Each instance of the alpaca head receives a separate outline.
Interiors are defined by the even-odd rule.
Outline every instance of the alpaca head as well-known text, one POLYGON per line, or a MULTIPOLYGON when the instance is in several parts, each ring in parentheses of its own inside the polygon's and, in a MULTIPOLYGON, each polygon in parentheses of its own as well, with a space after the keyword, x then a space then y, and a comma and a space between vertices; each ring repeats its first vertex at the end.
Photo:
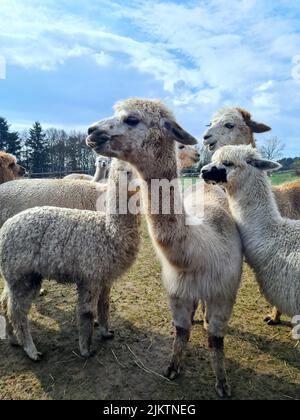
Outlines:
POLYGON ((2 152, 0 152, 0 184, 13 180, 23 176, 26 172, 24 168, 17 164, 16 158, 13 156, 9 154, 2 152))
POLYGON ((197 140, 189 134, 181 127, 177 124, 173 115, 159 100, 135 99, 129 99, 115 104, 115 115, 99 122, 91 126, 88 131, 87 144, 91 147, 99 154, 109 157, 115 157, 127 161, 137 167, 138 169, 153 165, 157 165, 164 160, 165 156, 175 155, 174 141, 186 145, 193 145, 197 144, 197 140))
POLYGON ((109 164, 109 159, 104 158, 100 156, 97 156, 95 163, 96 168, 106 168, 109 164))
POLYGON ((249 144, 255 147, 254 133, 263 133, 271 130, 271 128, 264 124, 255 122, 252 118, 250 113, 241 108, 225 108, 217 112, 214 116, 210 125, 210 128, 204 133, 204 144, 210 151, 214 152, 224 145, 247 145, 249 144))
POLYGON ((270 171, 277 170, 282 166, 276 162, 263 159, 259 153, 250 145, 247 146, 225 146, 218 150, 213 156, 212 163, 202 168, 201 176, 207 183, 218 184, 223 184, 226 189, 231 189, 236 188, 241 185, 247 185, 247 182, 251 176, 256 175, 261 171, 270 171))
POLYGON ((200 155, 196 148, 192 146, 185 145, 181 144, 177 144, 177 148, 178 168, 181 169, 189 168, 195 165, 199 162, 200 159, 200 155))

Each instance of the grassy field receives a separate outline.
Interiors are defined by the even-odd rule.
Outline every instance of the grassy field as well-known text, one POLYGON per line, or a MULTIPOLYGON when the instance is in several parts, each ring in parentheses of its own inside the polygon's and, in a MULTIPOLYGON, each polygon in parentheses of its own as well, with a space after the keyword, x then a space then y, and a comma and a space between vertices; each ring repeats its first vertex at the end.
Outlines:
POLYGON ((300 179, 300 176, 296 176, 295 173, 296 172, 290 172, 276 173, 276 172, 271 175, 271 177, 273 185, 279 185, 283 183, 300 179))
MULTIPOLYGON (((173 329, 166 296, 161 283, 160 267, 150 243, 144 222, 142 229, 142 245, 139 257, 135 265, 114 287, 112 296, 111 323, 116 335, 112 342, 101 342, 96 330, 94 345, 97 352, 95 357, 87 361, 78 356, 76 316, 75 312, 76 292, 74 287, 64 287, 47 281, 44 285, 48 292, 45 297, 38 298, 31 311, 32 332, 40 351, 44 353, 44 360, 37 365, 28 360, 21 349, 10 347, 6 340, 0 340, 0 399, 178 399, 217 399, 214 389, 214 377, 210 367, 206 333, 200 324, 194 327, 185 358, 182 376, 174 382, 170 382, 160 376, 169 358, 173 339, 173 329)), ((242 283, 226 342, 228 374, 233 388, 233 399, 300 399, 300 354, 295 348, 296 343, 291 336, 291 328, 287 318, 281 327, 269 327, 262 321, 271 308, 260 294, 252 271, 245 264, 242 283)), ((0 279, 0 291, 4 285, 0 279)))

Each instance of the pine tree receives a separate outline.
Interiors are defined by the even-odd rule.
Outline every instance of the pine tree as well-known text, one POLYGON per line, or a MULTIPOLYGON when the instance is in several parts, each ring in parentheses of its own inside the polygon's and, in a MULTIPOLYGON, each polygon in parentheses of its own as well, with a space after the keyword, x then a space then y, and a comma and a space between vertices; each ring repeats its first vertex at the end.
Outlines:
POLYGON ((29 131, 29 137, 26 141, 26 146, 28 149, 28 154, 29 158, 28 158, 30 169, 33 173, 40 173, 48 171, 48 152, 47 147, 46 136, 44 132, 40 123, 37 121, 29 131))
POLYGON ((6 151, 8 142, 9 128, 9 126, 6 119, 0 117, 0 151, 6 151))
POLYGON ((20 155, 21 147, 21 140, 20 140, 18 132, 10 132, 9 129, 10 127, 6 119, 0 117, 0 150, 3 151, 10 153, 14 155, 19 159, 20 155))
POLYGON ((20 158, 21 146, 21 140, 18 132, 13 132, 8 134, 8 142, 6 150, 7 152, 12 154, 17 157, 18 160, 20 158))

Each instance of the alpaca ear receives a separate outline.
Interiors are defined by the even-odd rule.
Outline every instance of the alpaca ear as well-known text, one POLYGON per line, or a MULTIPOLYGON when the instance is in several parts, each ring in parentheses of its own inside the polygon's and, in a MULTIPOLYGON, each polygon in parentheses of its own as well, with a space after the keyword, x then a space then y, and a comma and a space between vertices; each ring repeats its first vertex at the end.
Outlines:
POLYGON ((164 122, 164 128, 171 134, 175 141, 185 145, 196 145, 198 142, 195 137, 191 135, 186 131, 178 124, 174 121, 168 120, 164 122))
POLYGON ((262 133, 267 132, 272 130, 271 127, 268 126, 262 123, 258 123, 250 119, 251 120, 246 120, 246 124, 251 128, 252 132, 257 133, 262 133))
POLYGON ((276 162, 268 160, 258 159, 255 159, 247 161, 248 164, 257 168, 258 169, 265 171, 274 171, 279 170, 282 166, 282 165, 276 162))

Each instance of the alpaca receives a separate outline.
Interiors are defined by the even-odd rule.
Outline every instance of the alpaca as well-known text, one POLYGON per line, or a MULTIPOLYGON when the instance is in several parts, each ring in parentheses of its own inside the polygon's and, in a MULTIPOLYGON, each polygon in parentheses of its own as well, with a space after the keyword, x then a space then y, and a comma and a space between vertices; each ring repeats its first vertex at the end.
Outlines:
POLYGON ((227 145, 233 145, 250 144, 255 148, 256 146, 256 142, 254 138, 254 133, 263 133, 271 130, 271 128, 265 124, 259 123, 253 120, 251 114, 247 111, 241 108, 231 107, 219 110, 213 117, 212 121, 204 135, 204 145, 212 152, 214 152, 221 147, 227 145))
MULTIPOLYGON (((221 147, 227 145, 251 145, 256 149, 256 144, 253 133, 262 133, 271 130, 267 125, 254 121, 250 113, 242 108, 226 108, 218 111, 213 117, 210 127, 204 135, 204 143, 212 152, 217 150, 221 147)), ((272 187, 279 210, 282 216, 291 219, 300 219, 300 204, 299 200, 300 188, 300 180, 295 181, 272 187)), ((281 313, 274 307, 271 314, 264 319, 270 325, 277 325, 281 323, 281 313)))
POLYGON ((25 175, 25 169, 21 166, 17 164, 16 158, 12 155, 4 152, 0 152, 0 184, 2 184, 6 182, 14 180, 25 175))
POLYGON ((198 141, 177 124, 173 115, 160 101, 141 99, 129 99, 115 105, 115 116, 99 122, 90 127, 86 143, 98 153, 107 157, 115 157, 127 161, 136 170, 141 181, 142 200, 152 241, 162 264, 163 279, 170 301, 176 332, 171 362, 166 371, 166 376, 173 380, 180 372, 183 354, 190 336, 192 320, 197 303, 200 299, 206 302, 209 323, 208 332, 212 364, 216 377, 216 391, 220 397, 231 396, 231 390, 226 375, 224 353, 224 338, 240 282, 242 266, 242 253, 239 235, 231 215, 212 200, 205 203, 205 214, 199 217, 191 216, 184 210, 179 215, 175 210, 181 199, 178 188, 175 142, 190 145, 195 145, 198 141), (170 190, 171 200, 169 213, 162 210, 163 192, 154 197, 150 193, 153 179, 173 182, 170 190), (156 200, 156 211, 150 211, 156 200), (196 222, 192 227, 190 222, 196 222))
POLYGON ((200 155, 198 151, 193 147, 188 145, 181 144, 177 144, 177 155, 178 169, 180 170, 192 167, 194 166, 198 163, 200 159, 200 155))
POLYGON ((269 180, 265 171, 281 168, 279 164, 267 160, 263 160, 258 152, 250 146, 225 146, 214 154, 212 163, 203 168, 202 175, 205 181, 223 185, 227 192, 231 212, 236 222, 241 236, 246 258, 250 266, 254 269, 261 291, 269 302, 277 307, 279 311, 292 317, 300 313, 300 221, 283 218, 280 214, 274 198, 269 180))
POLYGON ((68 180, 38 179, 31 179, 29 180, 18 180, 7 183, 0 186, 0 227, 10 218, 19 213, 27 209, 35 207, 49 206, 85 210, 103 210, 102 204, 104 200, 107 189, 107 184, 92 183, 68 180))
POLYGON ((92 176, 84 174, 71 174, 63 178, 66 179, 72 179, 88 181, 95 182, 102 182, 106 181, 108 177, 109 169, 110 162, 106 159, 100 158, 102 157, 97 157, 95 164, 96 170, 94 176, 92 176))
MULTIPOLYGON (((109 179, 107 213, 48 207, 30 209, 15 216, 6 222, 0 231, 0 270, 5 282, 5 289, 2 296, 2 307, 6 319, 7 333, 10 342, 20 344, 30 359, 38 361, 41 355, 36 348, 29 329, 28 316, 32 302, 39 290, 43 279, 49 278, 61 283, 77 283, 79 297, 78 307, 79 323, 79 346, 82 357, 89 357, 93 354, 91 349, 94 317, 94 308, 98 307, 98 320, 102 337, 107 338, 114 337, 108 328, 109 299, 111 286, 134 262, 139 248, 139 216, 130 214, 119 213, 119 192, 125 190, 132 178, 132 172, 124 162, 114 161, 109 179), (124 171, 129 174, 126 181, 121 182, 119 174, 124 171)), ((127 203, 133 193, 133 189, 128 195, 127 203)))

